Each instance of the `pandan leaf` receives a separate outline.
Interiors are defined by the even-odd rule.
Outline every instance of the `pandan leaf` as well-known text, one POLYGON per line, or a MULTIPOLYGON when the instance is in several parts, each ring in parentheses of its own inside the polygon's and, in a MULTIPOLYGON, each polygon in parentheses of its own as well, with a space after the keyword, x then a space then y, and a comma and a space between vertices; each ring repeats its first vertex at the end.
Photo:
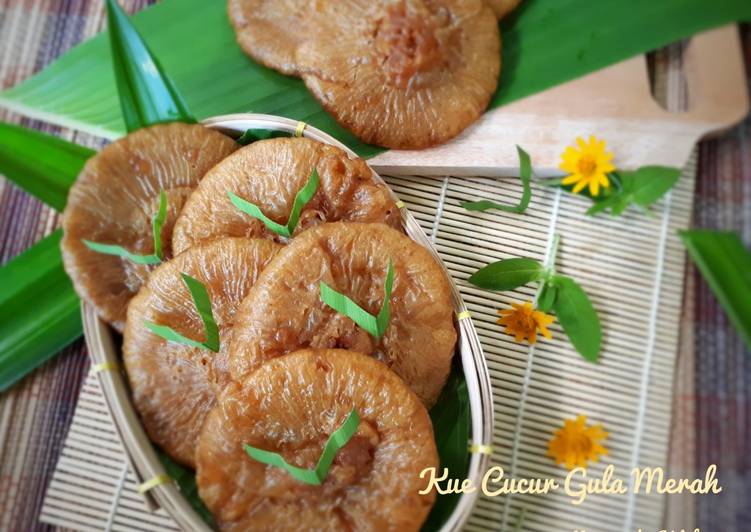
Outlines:
POLYGON ((390 300, 393 284, 394 272, 393 263, 389 261, 384 289, 384 298, 378 314, 373 316, 348 297, 336 291, 323 282, 320 283, 320 297, 324 303, 338 312, 348 317, 372 336, 379 340, 384 336, 390 317, 390 300))
POLYGON ((106 0, 107 12, 112 59, 123 118, 128 132, 159 123, 174 121, 195 122, 182 98, 171 80, 164 72, 162 68, 126 15, 115 0, 106 0))
POLYGON ((294 199, 292 208, 287 222, 284 226, 272 220, 265 215, 258 206, 241 198, 230 191, 226 191, 228 196, 233 205, 246 214, 262 221, 268 229, 281 236, 288 238, 292 236, 299 220, 302 210, 307 203, 311 200, 318 188, 320 181, 318 173, 316 169, 314 169, 305 185, 299 190, 294 199))
POLYGON ((489 200, 471 201, 473 202, 464 201, 460 202, 461 206, 470 211, 483 211, 492 209, 515 213, 523 213, 527 208, 531 199, 531 188, 530 183, 532 170, 530 157, 523 149, 517 146, 520 165, 519 175, 522 182, 523 189, 522 196, 517 205, 503 205, 489 200))
POLYGON ((237 143, 244 146, 260 140, 263 140, 282 137, 288 137, 292 136, 290 133, 272 129, 247 129, 241 136, 236 139, 237 143))
POLYGON ((84 244, 90 249, 96 252, 104 254, 119 256, 137 264, 148 265, 152 265, 159 264, 163 259, 162 230, 167 214, 167 196, 164 190, 160 190, 160 200, 158 209, 152 218, 152 228, 154 252, 148 255, 141 255, 133 253, 121 246, 117 245, 98 243, 87 240, 83 240, 84 244))
POLYGON ((61 230, 57 230, 8 263, 0 268, 0 365, 0 391, 4 391, 28 373, 43 363, 63 348, 81 336, 82 330, 79 299, 63 267, 60 251, 61 230))
POLYGON ((749 350, 751 350, 751 253, 745 247, 736 233, 720 231, 700 230, 680 231, 680 236, 690 256, 707 282, 749 350))
POLYGON ((149 321, 145 321, 145 326, 153 333, 169 341, 189 346, 208 349, 214 352, 219 352, 220 348, 220 337, 218 327, 212 313, 210 297, 206 288, 200 281, 182 272, 181 276, 191 295, 195 308, 201 319, 204 325, 204 335, 206 340, 202 342, 191 339, 179 333, 170 327, 153 323, 149 321))
POLYGON ((11 124, 0 123, 0 172, 17 185, 56 210, 62 212, 66 204, 68 191, 86 162, 95 152, 89 149, 53 136, 11 124))
POLYGON ((313 485, 320 485, 325 479, 336 455, 341 448, 345 446, 355 433, 360 423, 360 418, 357 412, 353 409, 339 428, 329 436, 315 468, 311 469, 301 468, 288 463, 280 454, 273 452, 256 448, 246 444, 244 446, 245 451, 250 457, 259 462, 281 468, 287 471, 292 477, 301 482, 313 485))

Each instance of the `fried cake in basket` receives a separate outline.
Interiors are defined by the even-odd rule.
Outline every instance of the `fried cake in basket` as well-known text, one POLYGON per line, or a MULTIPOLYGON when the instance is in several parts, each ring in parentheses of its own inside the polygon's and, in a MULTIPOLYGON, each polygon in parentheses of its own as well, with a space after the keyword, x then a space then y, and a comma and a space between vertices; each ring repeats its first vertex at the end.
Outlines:
POLYGON ((140 129, 106 146, 88 161, 70 191, 62 222, 64 233, 61 245, 64 265, 80 297, 95 307, 100 317, 122 332, 125 322, 127 304, 145 281, 153 267, 137 264, 118 256, 102 254, 88 248, 83 240, 121 246, 133 253, 147 255, 154 252, 151 218, 158 210, 160 191, 165 190, 168 203, 168 215, 161 234, 166 259, 172 255, 170 244, 173 224, 187 197, 208 169, 239 147, 232 139, 218 132, 196 124, 173 123, 140 129))
POLYGON ((193 467, 196 441, 205 416, 215 403, 215 394, 225 386, 229 379, 227 368, 227 348, 231 335, 236 310, 263 269, 281 246, 264 239, 224 238, 196 246, 159 266, 129 305, 123 344, 123 356, 136 408, 151 439, 178 462, 193 467), (197 341, 203 341, 204 326, 182 277, 182 272, 203 282, 210 297, 212 312, 220 333, 220 351, 215 353, 207 349, 168 341, 150 331, 145 325, 145 321, 170 327, 179 333, 197 341))
POLYGON ((304 347, 352 349, 370 355, 386 364, 407 383, 428 408, 434 404, 448 376, 456 340, 450 285, 444 270, 430 252, 400 232, 385 225, 338 222, 321 225, 297 235, 268 265, 239 308, 236 317, 236 330, 229 349, 230 371, 234 379, 244 379, 265 361, 304 347), (390 260, 393 264, 394 276, 390 304, 391 318, 383 336, 379 341, 346 316, 338 313, 321 300, 319 284, 323 281, 373 315, 378 313, 384 297, 384 283, 390 260))
POLYGON ((285 240, 270 230, 260 220, 241 211, 229 200, 228 191, 257 206, 265 216, 283 225, 288 221, 295 197, 308 181, 314 169, 318 172, 320 183, 316 192, 303 209, 294 234, 325 221, 383 222, 397 228, 401 226, 400 213, 387 186, 376 181, 372 171, 363 159, 350 156, 340 148, 305 138, 276 138, 255 142, 237 151, 210 170, 190 197, 175 224, 172 247, 179 253, 197 242, 224 236, 238 236, 270 238, 279 241, 285 240))
POLYGON ((418 494, 426 485, 419 473, 426 468, 439 466, 430 418, 423 404, 398 376, 373 358, 352 351, 323 349, 299 351, 268 361, 240 381, 230 383, 205 421, 197 449, 197 481, 199 494, 223 531, 270 530, 385 530, 418 531, 434 502, 435 493, 418 494), (320 485, 303 484, 283 469, 256 461, 245 453, 244 445, 281 454, 287 463, 303 468, 314 469, 327 438, 339 427, 354 408, 361 420, 354 435, 337 453, 325 479, 320 485))

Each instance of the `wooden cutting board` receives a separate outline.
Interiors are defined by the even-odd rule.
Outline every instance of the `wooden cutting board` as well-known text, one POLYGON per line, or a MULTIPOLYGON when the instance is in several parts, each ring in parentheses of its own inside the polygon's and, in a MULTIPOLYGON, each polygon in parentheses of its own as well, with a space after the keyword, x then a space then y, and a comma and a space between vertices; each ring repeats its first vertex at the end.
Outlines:
POLYGON ((376 156, 369 161, 380 173, 388 175, 438 175, 509 176, 518 173, 517 143, 530 153, 536 174, 541 177, 562 175, 558 167, 561 152, 579 136, 587 137, 592 134, 607 140, 608 146, 615 154, 615 164, 620 168, 633 168, 648 164, 683 167, 696 142, 707 135, 724 130, 741 120, 749 111, 749 99, 745 79, 743 59, 737 27, 730 25, 693 36, 683 55, 683 69, 690 104, 685 112, 669 112, 656 102, 651 93, 645 56, 639 56, 540 93, 487 112, 479 121, 449 143, 421 151, 392 150, 376 156))

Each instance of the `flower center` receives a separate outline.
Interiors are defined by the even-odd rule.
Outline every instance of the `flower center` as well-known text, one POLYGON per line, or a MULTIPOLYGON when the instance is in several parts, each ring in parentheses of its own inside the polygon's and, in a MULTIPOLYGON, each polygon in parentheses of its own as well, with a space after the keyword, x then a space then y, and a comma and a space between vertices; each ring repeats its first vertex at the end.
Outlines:
POLYGON ((534 319, 531 314, 524 312, 518 312, 516 315, 516 328, 521 332, 523 332, 529 335, 536 330, 536 323, 534 319))
POLYGON ((589 437, 582 433, 572 434, 569 441, 571 449, 575 452, 583 455, 587 455, 590 453, 592 446, 592 442, 589 437))
POLYGON ((588 155, 584 155, 578 161, 577 165, 579 172, 583 177, 588 178, 592 176, 595 172, 597 168, 597 164, 593 157, 588 155))

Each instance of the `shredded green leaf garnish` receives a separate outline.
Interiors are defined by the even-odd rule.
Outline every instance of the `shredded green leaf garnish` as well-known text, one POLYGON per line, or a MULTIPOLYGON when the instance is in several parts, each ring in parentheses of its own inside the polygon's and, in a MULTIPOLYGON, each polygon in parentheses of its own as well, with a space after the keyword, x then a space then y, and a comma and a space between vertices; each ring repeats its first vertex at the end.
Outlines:
POLYGON ((262 213, 259 207, 241 198, 230 191, 227 191, 228 196, 235 207, 247 214, 262 221, 268 229, 284 237, 288 238, 292 236, 299 220, 301 212, 305 205, 310 201, 317 190, 320 181, 317 169, 314 169, 304 187, 296 194, 287 224, 283 225, 275 222, 262 213))
POLYGON ((521 147, 517 146, 518 153, 520 164, 519 176, 522 182, 523 188, 522 197, 517 205, 503 205, 489 200, 471 201, 473 202, 462 201, 461 206, 470 211, 482 211, 490 209, 503 210, 501 211, 516 213, 523 213, 527 208, 531 199, 531 188, 530 184, 531 176, 531 163, 530 156, 521 147))
POLYGON ((320 297, 324 303, 338 312, 348 317, 372 336, 379 340, 384 336, 390 317, 390 300, 393 284, 394 271, 392 262, 390 259, 387 271, 384 290, 384 299, 380 310, 377 316, 373 316, 348 297, 336 291, 323 282, 320 282, 320 297))
POLYGON ((84 244, 90 249, 96 252, 104 254, 119 256, 127 259, 134 263, 148 265, 159 264, 163 259, 163 248, 161 238, 162 228, 166 219, 167 211, 167 197, 165 192, 161 189, 158 212, 152 217, 152 228, 154 247, 154 253, 147 255, 140 255, 131 252, 119 245, 105 244, 94 242, 83 239, 84 244))
POLYGON ((287 463, 281 455, 277 453, 256 448, 246 444, 244 448, 247 454, 252 458, 262 463, 284 469, 297 480, 312 485, 320 485, 325 479, 338 451, 345 446, 355 433, 360 423, 360 417, 354 408, 339 428, 331 434, 324 447, 315 469, 305 469, 287 463))
POLYGON ((145 319, 145 326, 155 334, 169 341, 195 347, 208 349, 214 352, 218 352, 220 348, 219 330, 213 316, 209 295, 205 286, 198 280, 182 272, 181 277, 189 290, 196 309, 203 322, 206 341, 202 342, 193 340, 177 332, 170 327, 156 324, 145 319))

